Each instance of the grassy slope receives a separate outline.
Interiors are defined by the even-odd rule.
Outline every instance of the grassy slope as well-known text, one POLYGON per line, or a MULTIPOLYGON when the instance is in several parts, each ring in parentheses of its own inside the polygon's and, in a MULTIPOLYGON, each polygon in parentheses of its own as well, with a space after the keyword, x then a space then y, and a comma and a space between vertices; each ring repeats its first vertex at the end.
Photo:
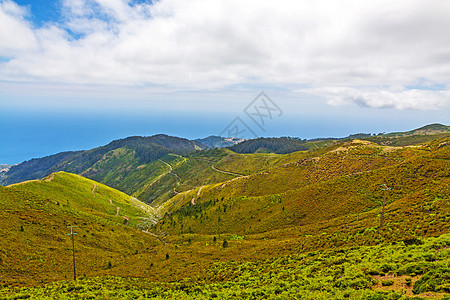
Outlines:
MULTIPOLYGON (((195 197, 198 204, 186 206, 180 211, 165 218, 156 228, 159 234, 171 233, 163 239, 168 244, 160 244, 122 259, 114 258, 112 269, 99 268, 87 275, 108 274, 119 276, 145 277, 154 283, 111 277, 89 278, 76 285, 69 283, 57 283, 45 289, 40 288, 23 292, 33 294, 54 292, 75 297, 78 293, 95 294, 95 286, 104 286, 105 292, 116 298, 132 298, 141 295, 157 295, 163 298, 196 298, 218 296, 244 298, 307 295, 309 299, 323 299, 348 297, 363 299, 383 293, 390 294, 389 298, 396 298, 392 292, 378 292, 373 289, 383 288, 374 284, 378 273, 400 272, 404 265, 421 266, 421 271, 402 273, 416 281, 437 266, 449 266, 448 256, 450 211, 449 202, 449 148, 448 139, 433 142, 418 148, 395 148, 351 143, 306 153, 301 152, 284 155, 272 155, 259 154, 264 161, 247 155, 254 162, 240 163, 246 161, 246 156, 230 153, 205 157, 190 157, 188 161, 177 159, 172 172, 185 177, 181 182, 174 181, 179 189, 188 178, 191 182, 186 188, 196 188, 178 194, 167 202, 167 211, 181 207, 195 197), (210 165, 215 165, 224 170, 234 171, 240 166, 242 171, 261 173, 223 183, 206 185, 197 198, 198 187, 211 178, 196 177, 196 171, 216 174, 210 165), (389 195, 384 229, 378 232, 382 182, 394 188, 389 195), (439 240, 430 239, 422 246, 387 245, 388 243, 414 237, 421 239, 443 234, 439 240), (197 167, 195 172, 188 173, 187 162, 197 167), (229 247, 222 248, 222 239, 227 239, 229 247), (203 166, 192 161, 207 162, 203 166), (383 264, 391 264, 389 272, 383 264), (327 252, 311 252, 320 249, 327 252)), ((396 291, 407 287, 403 283, 404 277, 398 277, 393 287, 396 291)), ((221 174, 229 179, 237 176, 221 174)), ((175 177, 169 173, 163 177, 175 177)), ((98 266, 106 264, 104 259, 98 266)))
POLYGON ((79 273, 91 275, 106 269, 108 262, 117 263, 138 252, 145 252, 156 243, 154 238, 135 229, 139 224, 150 216, 144 211, 145 206, 125 194, 96 182, 73 174, 61 172, 52 175, 41 181, 32 181, 7 187, 0 187, 0 239, 2 245, 0 251, 0 283, 30 283, 64 279, 71 276, 71 246, 70 239, 66 234, 70 232, 67 226, 76 225, 78 234, 76 240, 78 267, 79 273))
POLYGON ((200 233, 205 234, 224 233, 247 234, 259 233, 294 226, 307 226, 351 215, 355 224, 360 219, 374 227, 379 217, 383 194, 380 190, 381 184, 387 183, 392 189, 388 196, 388 205, 387 225, 396 230, 398 236, 416 231, 407 227, 417 221, 415 216, 423 218, 421 231, 431 219, 435 219, 433 229, 440 231, 448 219, 449 206, 448 200, 450 181, 448 177, 450 172, 449 146, 439 147, 443 140, 418 148, 396 148, 382 147, 372 144, 348 143, 341 147, 314 158, 307 158, 253 175, 234 179, 220 184, 205 186, 197 198, 198 189, 175 196, 166 205, 165 211, 180 209, 160 222, 156 229, 176 233, 200 233), (192 198, 196 198, 197 206, 187 205, 192 198), (399 214, 391 221, 392 215, 409 212, 405 219, 399 214), (402 219, 403 229, 397 218, 402 219), (424 212, 423 206, 430 208, 424 212))
POLYGON ((63 281, 37 287, 25 288, 7 288, 0 291, 0 297, 7 299, 15 299, 19 297, 35 299, 91 299, 95 298, 110 299, 209 299, 213 298, 228 299, 346 299, 448 299, 450 288, 449 284, 450 274, 450 234, 445 234, 439 237, 413 241, 371 246, 354 247, 304 253, 294 252, 259 259, 257 252, 251 259, 240 259, 239 255, 244 248, 245 240, 230 240, 227 248, 223 248, 221 243, 198 241, 192 238, 191 242, 179 243, 170 250, 166 249, 170 255, 167 259, 146 256, 139 260, 139 268, 121 270, 124 277, 103 276, 83 278, 77 282, 63 281), (150 273, 169 272, 170 279, 165 282, 155 281, 150 273), (211 262, 204 264, 205 257, 211 262), (421 298, 413 298, 418 294, 421 298))

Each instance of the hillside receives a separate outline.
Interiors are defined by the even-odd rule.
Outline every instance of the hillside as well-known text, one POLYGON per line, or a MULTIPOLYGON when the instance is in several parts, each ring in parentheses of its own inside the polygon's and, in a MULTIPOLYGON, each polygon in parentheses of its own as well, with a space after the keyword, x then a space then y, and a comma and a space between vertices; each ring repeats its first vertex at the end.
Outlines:
POLYGON ((312 150, 317 151, 352 139, 356 137, 382 145, 397 146, 407 146, 449 136, 447 126, 434 124, 409 132, 374 136, 366 134, 357 134, 344 139, 326 139, 304 140, 293 138, 264 138, 242 141, 228 149, 202 150, 218 142, 238 142, 238 139, 230 139, 212 136, 201 140, 191 141, 185 139, 163 135, 157 135, 150 137, 132 137, 114 141, 107 145, 87 151, 65 152, 39 159, 34 159, 12 167, 9 171, 0 174, 0 184, 6 185, 23 181, 43 178, 52 172, 63 171, 78 174, 110 186, 156 207, 178 194, 198 187, 222 182, 237 177, 263 171, 281 164, 295 161, 312 150), (276 154, 293 153, 284 157, 276 154))
POLYGON ((155 230, 168 231, 173 233, 230 234, 237 234, 241 235, 263 233, 298 226, 305 227, 299 231, 312 231, 320 233, 322 226, 331 227, 341 238, 342 243, 348 240, 347 236, 355 231, 364 230, 369 227, 376 228, 384 195, 380 190, 384 183, 393 190, 389 193, 386 220, 387 232, 383 239, 394 239, 417 233, 416 224, 425 235, 431 230, 448 231, 450 183, 450 156, 449 139, 443 139, 417 147, 397 148, 382 146, 365 141, 356 140, 313 152, 283 156, 283 160, 292 161, 280 165, 279 158, 272 158, 272 167, 255 174, 239 177, 223 183, 203 186, 201 192, 197 189, 176 195, 165 204, 165 211, 174 211, 155 226, 155 230), (433 229, 426 229, 433 219, 433 229), (423 207, 430 207, 425 212, 423 207), (342 229, 345 223, 347 229, 342 229), (193 199, 196 205, 192 205, 193 199))
POLYGON ((398 146, 403 146, 414 145, 431 141, 438 138, 444 138, 450 136, 450 127, 440 124, 430 124, 417 129, 405 132, 398 132, 374 135, 365 133, 352 134, 343 138, 323 138, 307 140, 303 140, 298 138, 287 137, 275 138, 260 138, 247 140, 235 145, 228 147, 231 150, 238 153, 270 153, 285 154, 297 151, 302 151, 316 149, 329 146, 344 141, 359 139, 371 141, 381 145, 398 146))
MULTIPOLYGON (((90 256, 80 256, 86 274, 78 282, 64 281, 34 287, 14 288, 9 284, 28 285, 24 283, 30 277, 39 283, 28 265, 17 270, 10 264, 0 272, 9 276, 0 292, 0 297, 11 297, 97 298, 104 297, 126 299, 146 298, 201 299, 221 298, 242 299, 288 298, 323 299, 412 299, 416 296, 427 299, 444 299, 449 292, 450 236, 450 138, 444 138, 413 147, 399 147, 381 146, 364 140, 353 140, 311 151, 280 155, 271 153, 239 154, 223 149, 195 152, 184 157, 172 156, 171 169, 151 186, 156 189, 176 185, 174 196, 155 204, 155 214, 162 219, 149 230, 160 240, 131 228, 138 224, 140 214, 136 212, 135 223, 122 227, 114 215, 92 207, 104 227, 92 221, 90 208, 86 209, 87 225, 80 226, 78 239, 87 253, 91 247, 100 249, 93 264, 90 256), (382 183, 391 188, 387 193, 383 228, 379 229, 384 193, 382 183), (91 240, 90 232, 80 233, 88 227, 93 229, 104 245, 91 240), (130 234, 113 239, 125 227, 130 234)), ((17 226, 7 229, 17 235, 8 240, 8 254, 3 253, 3 262, 12 260, 9 253, 21 253, 17 248, 24 243, 26 252, 35 253, 31 261, 36 262, 59 245, 46 235, 38 250, 18 238, 29 230, 28 241, 38 241, 42 227, 49 231, 61 228, 59 236, 65 246, 64 258, 70 257, 70 245, 67 241, 65 223, 55 227, 56 216, 38 219, 24 227, 24 231, 13 231, 23 221, 6 208, 1 216, 17 226)), ((70 199, 79 193, 93 201, 92 181, 85 179, 80 183, 74 181, 82 177, 58 172, 51 181, 30 182, 0 189, 7 196, 19 192, 31 200, 37 191, 50 199, 70 199), (64 185, 60 179, 73 178, 64 185), (68 191, 78 185, 77 191, 68 191)), ((70 272, 70 263, 59 259, 61 275, 52 274, 56 280, 70 272)), ((47 213, 46 207, 60 207, 49 203, 35 208, 47 213)), ((47 270, 46 263, 38 263, 35 270, 47 270)), ((20 203, 21 196, 5 203, 20 203)), ((103 199, 107 210, 110 196, 103 199)))
POLYGON ((381 145, 396 146, 403 146, 414 145, 431 141, 440 138, 444 138, 450 136, 450 126, 446 126, 441 124, 430 124, 417 129, 405 132, 397 132, 368 137, 367 140, 375 142, 381 145))
MULTIPOLYGON (((222 243, 209 241, 209 243, 192 241, 178 244, 176 252, 170 252, 170 258, 155 264, 152 269, 158 265, 160 272, 172 267, 175 272, 183 267, 178 261, 185 261, 184 265, 195 265, 178 281, 162 282, 153 280, 146 275, 139 277, 102 276, 82 278, 76 282, 70 281, 62 281, 36 287, 14 288, 0 289, 0 297, 7 299, 45 299, 146 299, 150 298, 161 299, 305 299, 313 300, 340 299, 448 299, 449 291, 448 283, 450 256, 450 234, 445 234, 437 238, 432 238, 373 246, 366 246, 273 256, 266 259, 234 260, 244 244, 251 247, 247 242, 240 240, 229 241, 229 247, 223 248, 222 243), (210 257, 217 260, 207 265, 200 264, 200 257, 210 257), (228 261, 217 257, 217 253, 229 257, 228 261)), ((148 265, 149 260, 145 260, 140 267, 148 265)))
POLYGON ((185 139, 163 135, 157 135, 150 137, 131 137, 114 141, 105 146, 99 147, 91 150, 75 152, 65 152, 43 158, 30 160, 14 166, 7 172, 0 184, 6 185, 24 181, 42 178, 54 172, 63 171, 79 174, 131 194, 135 192, 153 179, 164 173, 166 165, 159 160, 164 157, 172 158, 168 154, 185 155, 201 149, 201 145, 196 142, 185 139))
POLYGON ((71 278, 71 243, 68 226, 75 225, 77 234, 76 238, 76 253, 79 276, 91 276, 107 269, 109 263, 116 264, 123 262, 128 256, 147 251, 158 242, 155 238, 136 229, 152 223, 151 208, 131 197, 111 188, 80 176, 59 171, 42 180, 31 181, 0 188, 0 244, 0 285, 19 284, 34 284, 71 278))

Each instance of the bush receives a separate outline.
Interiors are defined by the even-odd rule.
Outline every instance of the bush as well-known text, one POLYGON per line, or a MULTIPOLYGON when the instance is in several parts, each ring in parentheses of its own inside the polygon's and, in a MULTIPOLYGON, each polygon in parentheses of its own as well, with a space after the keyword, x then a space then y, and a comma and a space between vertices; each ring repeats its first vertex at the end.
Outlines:
POLYGON ((389 273, 389 272, 394 270, 397 269, 397 265, 393 264, 383 264, 380 269, 384 273, 389 273))
POLYGON ((414 245, 422 245, 423 243, 424 242, 416 238, 410 238, 408 239, 404 239, 403 242, 405 245, 405 246, 414 245))
POLYGON ((427 271, 428 268, 431 264, 423 262, 415 263, 416 262, 412 263, 409 263, 397 271, 397 274, 400 275, 406 275, 413 276, 422 274, 427 271))
POLYGON ((410 286, 412 282, 412 278, 405 278, 405 284, 408 286, 410 286))
POLYGON ((432 270, 423 275, 419 280, 414 283, 413 290, 413 294, 418 294, 426 292, 450 292, 450 286, 448 283, 450 280, 450 268, 441 267, 432 270))
POLYGON ((381 282, 382 286, 392 286, 394 283, 394 281, 392 280, 384 280, 381 282))

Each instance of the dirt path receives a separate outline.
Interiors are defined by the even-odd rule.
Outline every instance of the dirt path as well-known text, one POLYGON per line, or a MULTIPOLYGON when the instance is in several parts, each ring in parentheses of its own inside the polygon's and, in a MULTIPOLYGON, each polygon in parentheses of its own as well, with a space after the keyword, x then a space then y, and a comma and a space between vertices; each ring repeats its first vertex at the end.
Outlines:
POLYGON ((150 187, 155 183, 158 181, 164 176, 172 172, 173 169, 171 165, 165 162, 160 159, 158 160, 165 164, 169 166, 170 170, 169 171, 162 174, 157 177, 151 182, 145 186, 146 187, 142 190, 144 190, 150 187))
MULTIPOLYGON (((172 172, 173 171, 173 167, 168 163, 160 159, 160 161, 167 165, 170 169, 170 171, 164 174, 166 175, 171 174, 175 176, 177 180, 177 186, 179 186, 181 181, 181 179, 177 174, 172 172)), ((176 190, 176 186, 173 190, 175 194, 179 194, 176 190)), ((176 156, 181 157, 183 156, 173 154, 176 156)))
POLYGON ((99 187, 95 184, 93 184, 93 186, 91 190, 92 193, 95 198, 95 190, 99 187))
POLYGON ((173 169, 171 165, 168 163, 160 159, 158 160, 160 161, 167 165, 170 169, 168 173, 172 172, 173 169))
POLYGON ((211 168, 216 171, 219 172, 226 174, 242 177, 245 176, 245 175, 237 173, 221 170, 217 168, 213 165, 212 164, 211 168))
POLYGON ((199 197, 202 190, 204 186, 201 186, 198 191, 196 197, 194 197, 191 199, 191 203, 192 205, 196 205, 195 199, 199 197))

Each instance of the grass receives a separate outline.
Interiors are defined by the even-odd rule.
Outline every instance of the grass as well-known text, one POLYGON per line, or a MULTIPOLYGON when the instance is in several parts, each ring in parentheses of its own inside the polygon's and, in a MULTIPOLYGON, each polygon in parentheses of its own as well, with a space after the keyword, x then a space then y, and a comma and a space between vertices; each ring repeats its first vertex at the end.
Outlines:
POLYGON ((148 250, 153 245, 157 243, 155 238, 136 229, 139 224, 149 218, 148 213, 126 194, 80 176, 63 172, 58 172, 41 181, 34 181, 9 187, 0 187, 0 218, 4 220, 0 223, 0 237, 2 244, 0 251, 0 284, 32 284, 63 279, 70 275, 71 261, 71 245, 67 226, 76 225, 78 234, 76 238, 77 254, 81 274, 91 274, 104 269, 109 261, 122 262, 125 256, 148 250))
MULTIPOLYGON (((82 278, 76 282, 70 281, 62 281, 36 287, 18 288, 6 288, 1 291, 0 295, 6 299, 28 298, 33 299, 83 299, 96 298, 127 299, 209 299, 213 298, 228 299, 346 299, 413 299, 417 295, 433 299, 443 299, 449 293, 447 277, 447 285, 428 274, 438 274, 432 270, 442 270, 449 271, 450 255, 450 234, 444 234, 439 237, 424 239, 422 245, 406 245, 400 242, 390 244, 334 249, 304 253, 293 252, 289 254, 262 259, 238 260, 226 260, 209 263, 208 268, 200 269, 178 281, 160 282, 144 278, 104 276, 82 278), (400 283, 399 279, 404 278, 403 273, 412 279, 413 284, 400 283), (420 273, 410 273, 414 270, 420 269, 420 273)), ((225 250, 219 243, 211 246, 218 252, 231 252, 236 242, 231 241, 225 250)), ((195 242, 178 247, 180 252, 193 248, 204 247, 195 242)), ((177 257, 176 253, 171 253, 169 261, 177 257)))
MULTIPOLYGON (((283 155, 263 154, 236 154, 226 150, 213 150, 185 156, 169 155, 154 163, 160 167, 157 176, 147 178, 145 192, 154 198, 152 208, 116 190, 80 176, 61 172, 41 181, 30 182, 0 189, 0 235, 2 246, 0 250, 0 298, 62 299, 97 298, 126 299, 208 299, 212 298, 239 299, 413 299, 417 296, 424 298, 443 299, 449 294, 450 240, 450 159, 449 139, 445 138, 414 147, 390 147, 362 141, 348 141, 317 150, 283 155), (71 275, 71 245, 67 225, 78 224, 76 241, 80 280, 76 282, 67 280, 71 275), (383 229, 379 228, 383 198, 382 183, 392 188, 388 193, 383 229), (162 219, 148 233, 143 232, 156 216, 162 219), (214 170, 211 166, 227 171, 246 174, 242 176, 226 174, 214 170)), ((114 155, 131 157, 132 153, 118 151, 114 155)))
POLYGON ((449 157, 448 149, 438 147, 439 143, 418 149, 401 148, 394 151, 385 151, 385 147, 350 144, 339 151, 332 150, 313 159, 307 158, 292 163, 288 163, 257 174, 203 187, 200 196, 196 196, 198 190, 176 195, 161 210, 170 213, 153 229, 157 231, 166 231, 172 234, 192 233, 211 234, 221 233, 254 234, 295 227, 304 227, 318 232, 322 222, 331 223, 330 227, 335 228, 343 223, 353 224, 342 230, 346 234, 352 231, 363 231, 370 227, 375 228, 379 222, 384 194, 381 190, 381 185, 385 183, 393 189, 388 193, 385 229, 393 239, 404 235, 445 233, 449 216, 449 160, 437 157, 449 157), (191 198, 197 198, 195 206, 190 205, 191 198), (319 228, 311 229, 316 224, 319 228))

